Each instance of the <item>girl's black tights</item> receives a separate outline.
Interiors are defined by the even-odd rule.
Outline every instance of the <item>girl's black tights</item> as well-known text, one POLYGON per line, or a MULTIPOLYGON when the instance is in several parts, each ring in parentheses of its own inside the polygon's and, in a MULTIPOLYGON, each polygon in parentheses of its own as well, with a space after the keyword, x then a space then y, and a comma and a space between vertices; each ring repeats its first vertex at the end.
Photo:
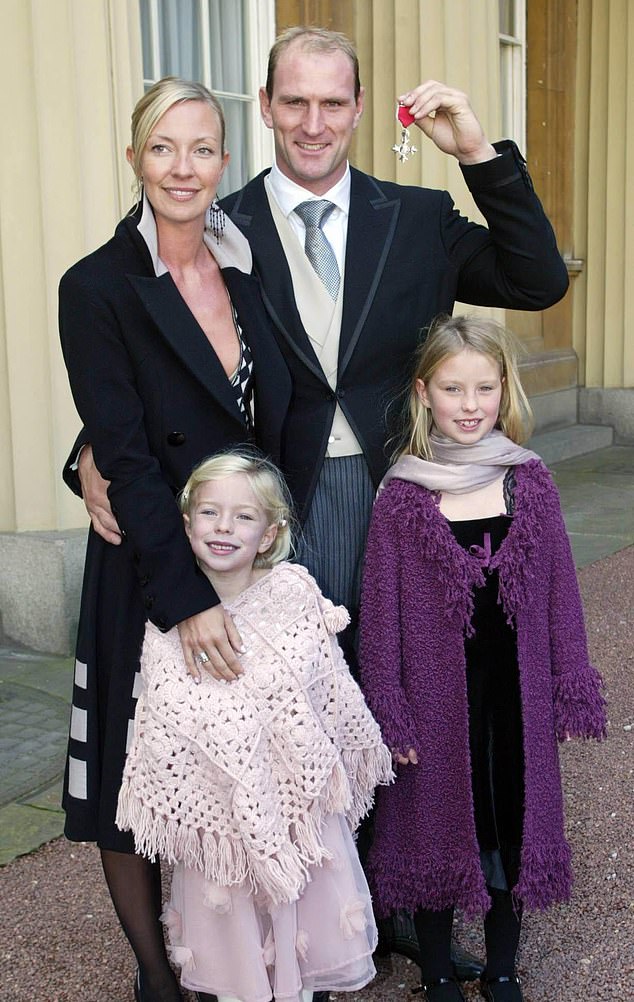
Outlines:
POLYGON ((488 891, 492 900, 492 905, 484 920, 486 952, 486 977, 491 978, 514 975, 515 963, 520 938, 522 914, 521 904, 514 906, 510 892, 488 887, 488 891))
POLYGON ((134 952, 139 970, 143 1002, 182 1002, 182 995, 167 956, 160 917, 162 909, 162 896, 160 866, 158 862, 153 863, 141 856, 102 849, 101 853, 102 865, 112 900, 123 930, 134 952))
MULTIPOLYGON (((484 920, 486 951, 486 977, 513 976, 521 929, 521 906, 514 907, 510 892, 487 888, 493 903, 484 920)), ((453 975, 450 951, 454 909, 450 908, 440 911, 420 909, 415 913, 414 922, 421 953, 422 982, 428 984, 453 975)))
POLYGON ((414 923, 421 955, 421 975, 423 984, 431 984, 442 978, 449 978, 453 976, 453 968, 451 958, 451 941, 454 911, 453 907, 440 911, 433 911, 426 909, 419 909, 414 916, 414 923))

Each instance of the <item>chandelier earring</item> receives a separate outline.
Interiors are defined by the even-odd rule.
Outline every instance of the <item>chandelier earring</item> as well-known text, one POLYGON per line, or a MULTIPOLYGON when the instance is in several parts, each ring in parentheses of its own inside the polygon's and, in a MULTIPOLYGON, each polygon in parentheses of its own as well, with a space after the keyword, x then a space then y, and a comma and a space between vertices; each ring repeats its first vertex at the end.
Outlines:
POLYGON ((226 222, 226 216, 223 210, 219 205, 216 197, 210 206, 208 212, 208 229, 210 229, 218 245, 223 238, 226 222))

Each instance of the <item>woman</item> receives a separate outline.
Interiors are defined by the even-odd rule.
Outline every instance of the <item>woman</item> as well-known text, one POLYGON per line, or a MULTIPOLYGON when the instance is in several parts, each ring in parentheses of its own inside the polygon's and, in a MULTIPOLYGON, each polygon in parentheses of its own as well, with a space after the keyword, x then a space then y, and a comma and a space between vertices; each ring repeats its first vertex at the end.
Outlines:
POLYGON ((132 142, 126 153, 139 185, 137 210, 120 222, 111 240, 65 273, 60 285, 60 334, 73 395, 99 472, 109 481, 108 495, 121 532, 121 546, 109 545, 91 529, 88 542, 77 650, 77 661, 64 799, 68 838, 97 841, 114 906, 138 961, 134 996, 144 1002, 173 1002, 182 998, 165 953, 160 917, 161 891, 159 866, 134 853, 131 837, 115 829, 114 820, 130 720, 134 712, 139 656, 146 617, 163 631, 178 625, 185 658, 193 671, 197 660, 219 678, 232 679, 240 670, 236 657, 241 642, 210 584, 194 563, 175 498, 195 464, 211 452, 251 440, 279 462, 279 438, 290 394, 290 379, 271 332, 252 271, 248 243, 215 205, 216 190, 229 157, 224 148, 224 120, 218 101, 202 85, 165 77, 139 100, 132 117, 132 142), (251 431, 254 405, 258 430, 251 431))

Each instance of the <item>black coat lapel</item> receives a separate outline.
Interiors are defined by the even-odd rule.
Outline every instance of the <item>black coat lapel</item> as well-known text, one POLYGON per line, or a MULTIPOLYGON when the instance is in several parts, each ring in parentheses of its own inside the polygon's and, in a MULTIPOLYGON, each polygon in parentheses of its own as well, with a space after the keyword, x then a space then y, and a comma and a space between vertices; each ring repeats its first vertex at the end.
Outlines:
POLYGON ((304 364, 308 366, 320 380, 325 381, 325 377, 302 323, 293 292, 292 278, 283 248, 270 209, 264 185, 264 174, 261 174, 238 193, 228 210, 230 217, 248 239, 252 250, 255 266, 261 285, 262 296, 268 313, 277 329, 304 364))
POLYGON ((166 273, 159 277, 127 275, 128 280, 157 329, 190 372, 225 409, 242 424, 236 397, 219 360, 198 323, 182 298, 170 274, 166 273))
POLYGON ((247 275, 233 268, 224 268, 223 277, 253 358, 255 383, 256 437, 265 452, 278 449, 282 426, 291 394, 291 378, 279 347, 273 334, 271 323, 263 305, 259 280, 255 276, 247 275), (257 419, 260 412, 267 415, 265 425, 257 419))
POLYGON ((393 241, 401 206, 400 199, 388 199, 375 183, 374 179, 356 170, 351 168, 351 197, 347 237, 343 310, 339 350, 338 374, 340 378, 356 346, 371 306, 377 292, 387 257, 393 241))

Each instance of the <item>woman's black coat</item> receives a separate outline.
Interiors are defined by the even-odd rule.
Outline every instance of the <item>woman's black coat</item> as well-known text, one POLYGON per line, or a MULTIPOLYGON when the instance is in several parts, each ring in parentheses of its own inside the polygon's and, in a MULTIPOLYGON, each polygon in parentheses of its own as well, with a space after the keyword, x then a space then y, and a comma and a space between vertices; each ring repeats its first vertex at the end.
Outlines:
MULTIPOLYGON (((121 763, 100 761, 111 741, 105 734, 114 727, 127 728, 131 693, 146 617, 163 630, 217 603, 218 598, 194 561, 175 499, 196 462, 216 451, 245 442, 248 436, 234 393, 214 351, 167 273, 156 278, 149 250, 137 229, 138 217, 126 217, 109 242, 71 268, 60 281, 60 334, 73 396, 84 426, 83 439, 91 443, 97 468, 110 483, 109 497, 124 538, 120 547, 106 543, 91 530, 89 534, 77 651, 78 660, 87 666, 86 686, 76 684, 74 704, 86 712, 88 724, 75 731, 87 740, 87 749, 70 743, 70 755, 86 756, 88 802, 110 781, 110 804, 75 804, 85 821, 73 824, 73 799, 66 790, 67 832, 72 838, 110 840, 102 824, 89 821, 105 811, 104 826, 111 826, 112 799, 118 788, 121 763)), ((281 432, 291 392, 290 377, 270 329, 256 279, 233 267, 223 268, 223 277, 254 360, 256 444, 275 461, 279 462, 281 432)), ((123 729, 113 743, 126 745, 123 729)))

